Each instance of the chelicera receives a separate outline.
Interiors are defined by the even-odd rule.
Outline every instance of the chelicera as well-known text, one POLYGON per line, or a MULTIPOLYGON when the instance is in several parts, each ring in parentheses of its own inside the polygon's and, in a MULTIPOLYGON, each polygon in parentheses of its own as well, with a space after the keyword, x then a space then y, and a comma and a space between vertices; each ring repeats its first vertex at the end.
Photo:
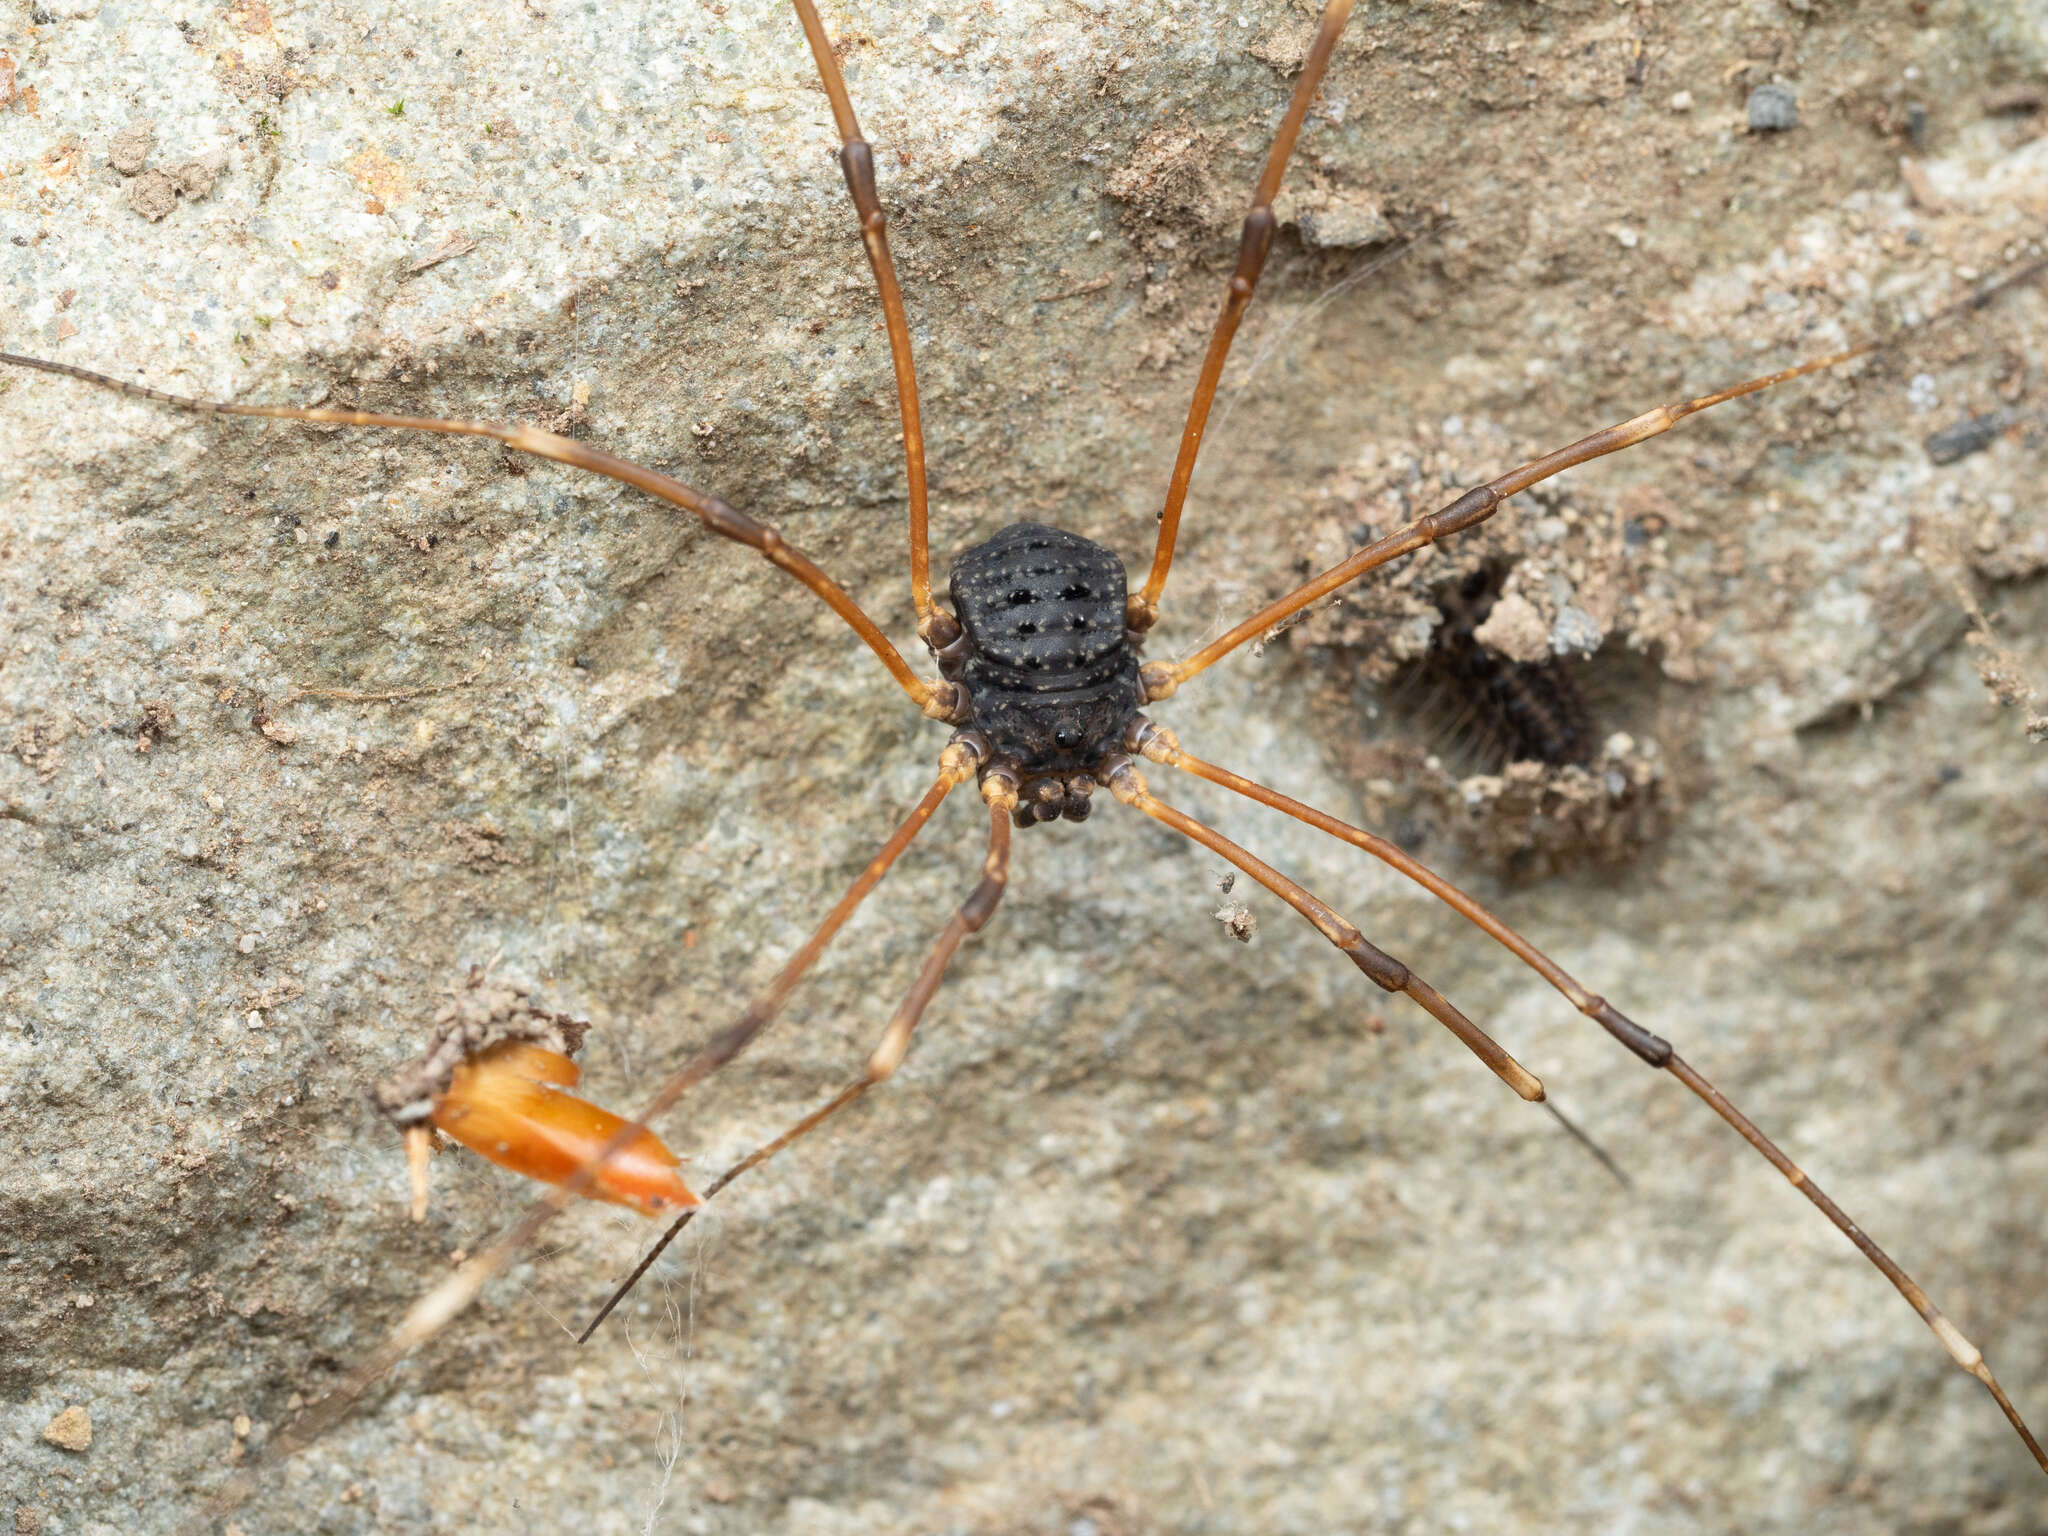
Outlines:
MULTIPOLYGON (((1294 908, 1376 987, 1412 999, 1526 1102, 1544 1102, 1543 1084, 1431 984, 1303 886, 1153 792, 1140 764, 1179 770, 1279 811, 1360 849, 1416 882, 1516 956, 1643 1063, 1675 1076, 1788 1180, 1895 1286, 1961 1367, 1985 1386, 2045 1473, 2045 1454, 1980 1354, 1904 1271, 1670 1043, 1582 984, 1466 894, 1385 839, 1196 756, 1147 713, 1216 662, 1369 572, 1492 517, 1510 497, 1571 467, 1639 444, 1703 410, 1873 353, 1874 341, 1642 413, 1514 468, 1371 542, 1184 658, 1143 659, 1169 583, 1184 503, 1225 361, 1276 236, 1274 201, 1296 140, 1352 9, 1351 0, 1330 0, 1253 194, 1163 503, 1150 565, 1135 589, 1115 551, 1059 528, 1019 521, 960 555, 948 574, 949 609, 932 592, 923 437, 906 310, 893 266, 873 161, 813 0, 794 0, 842 140, 840 161, 881 299, 896 378, 907 469, 911 595, 919 633, 939 676, 922 676, 842 587, 770 525, 666 474, 536 427, 313 408, 206 402, 171 396, 57 362, 0 354, 0 360, 209 413, 473 436, 615 479, 696 516, 708 531, 751 547, 826 603, 876 656, 918 710, 953 729, 930 787, 767 988, 667 1081, 633 1119, 597 1120, 568 1093, 567 1028, 513 997, 443 1056, 448 1063, 402 1099, 401 1120, 416 1129, 429 1114, 457 1136, 465 1108, 488 1100, 492 1156, 554 1186, 519 1222, 434 1289, 348 1383, 273 1442, 286 1454, 317 1436, 391 1363, 440 1329, 571 1199, 592 1194, 651 1212, 682 1207, 682 1214, 591 1324, 593 1330, 700 1206, 697 1193, 652 1195, 619 1185, 623 1165, 639 1157, 660 1181, 675 1159, 651 1153, 648 1126, 757 1039, 825 948, 953 791, 973 782, 987 811, 986 850, 978 882, 946 921, 860 1072, 828 1101, 724 1172, 701 1193, 706 1200, 888 1079, 898 1068, 955 952, 994 917, 1011 874, 1013 830, 1058 820, 1084 822, 1104 795, 1212 851, 1294 908), (523 1021, 508 1035, 497 1012, 523 1021)), ((1975 296, 2033 277, 2039 264, 1975 296)))

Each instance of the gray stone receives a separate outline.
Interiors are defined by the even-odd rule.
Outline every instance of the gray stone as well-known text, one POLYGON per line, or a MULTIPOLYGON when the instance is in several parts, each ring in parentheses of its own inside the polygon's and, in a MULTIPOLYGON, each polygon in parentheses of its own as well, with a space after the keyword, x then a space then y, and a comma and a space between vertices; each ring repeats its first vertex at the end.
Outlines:
POLYGON ((1552 653, 1559 656, 1589 656, 1598 650, 1606 637, 1596 618, 1573 604, 1560 609, 1550 631, 1549 644, 1552 653))
MULTIPOLYGON (((0 408, 0 1500, 63 1532, 171 1532, 238 1469, 255 1475, 243 1530, 914 1531, 2030 1531, 2048 1525, 2048 1479, 1890 1288, 1730 1131, 1453 916, 1357 852, 1159 768, 1150 782, 1325 896, 1514 1050, 1635 1178, 1631 1191, 1248 879, 1249 945, 1215 922, 1217 860, 1106 801, 1089 824, 1020 833, 1012 892, 956 962, 898 1077, 828 1131, 734 1184, 587 1348, 570 1335, 651 1236, 622 1210, 584 1205, 308 1452, 278 1458, 278 1436, 532 1193, 466 1153, 437 1158, 428 1220, 409 1223, 403 1153, 363 1095, 409 1055, 473 962, 591 1024, 584 1086, 626 1109, 764 986, 928 782, 942 740, 835 619, 763 561, 628 491, 480 444, 201 418, 9 370, 0 408), (84 1458, 39 1438, 68 1403, 92 1406, 84 1458)), ((2048 677, 2043 446, 2020 431, 1937 467, 1903 380, 1928 372, 1946 411, 1984 413, 2010 375, 2038 396, 2048 315, 2028 290, 1886 358, 1724 408, 1514 500, 1485 527, 1193 681, 1156 713, 1195 751, 1364 822, 1387 775, 1442 744, 1389 735, 1366 631, 1415 638, 1439 580, 1530 555, 1528 525, 1556 520, 1539 558, 1640 664, 1609 727, 1660 745, 1683 814, 1636 862, 1523 883, 1434 828, 1421 851, 1719 1082, 1928 1287, 2038 1425, 2048 1410, 2048 963, 2043 760, 1957 643, 1977 602, 2019 672, 2048 677)), ((783 6, 309 4, 6 9, 0 33, 20 90, 0 116, 0 343, 184 394, 534 421, 656 465, 777 523, 910 647, 901 471, 887 351, 808 59, 783 6), (227 154, 212 196, 148 223, 99 148, 141 115, 158 123, 157 166, 227 154)), ((1653 107, 1735 56, 1716 27, 1669 29, 1639 90, 1611 8, 1365 7, 1294 172, 1376 192, 1404 235, 1456 220, 1396 263, 1280 240, 1218 398, 1155 656, 1182 655, 1311 570, 1536 449, 1940 308, 2035 240, 2048 151, 1963 119, 1929 166, 1953 211, 1914 209, 1865 113, 1816 113, 1790 157, 1653 107)), ((934 567, 1016 517, 1057 521, 1143 561, 1193 381, 1302 18, 1284 4, 946 4, 829 8, 880 173, 915 329, 934 473, 934 567), (1195 196, 1152 217, 1105 194, 1171 127, 1195 196)), ((850 1079, 980 864, 982 815, 967 795, 943 811, 752 1052, 661 1124, 702 1181, 850 1079)), ((1827 7, 1798 32, 1805 79, 1895 81, 1931 46, 1903 7, 1827 7)), ((1977 28, 1942 31, 1943 88, 1974 102, 2010 70, 1977 28)))
POLYGON ((1754 133, 1785 132, 1798 127, 1800 121, 1796 94, 1790 87, 1776 83, 1766 83, 1752 90, 1746 102, 1746 119, 1749 130, 1754 133))
POLYGON ((1329 249, 1353 249, 1383 244, 1395 238, 1395 231, 1375 201, 1361 197, 1333 202, 1322 208, 1303 212, 1300 221, 1302 237, 1308 244, 1329 249))

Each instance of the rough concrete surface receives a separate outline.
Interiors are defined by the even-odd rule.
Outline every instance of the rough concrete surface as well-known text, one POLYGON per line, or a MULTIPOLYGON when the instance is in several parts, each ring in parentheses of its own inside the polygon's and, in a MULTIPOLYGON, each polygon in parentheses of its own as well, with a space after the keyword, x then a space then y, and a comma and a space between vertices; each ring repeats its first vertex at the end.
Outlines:
MULTIPOLYGON (((1731 1132, 1451 914, 1354 852, 1159 769, 1152 783, 1320 890, 1502 1038, 1635 1177, 1627 1190, 1404 1002, 1396 1007, 1248 880, 1249 946, 1215 921, 1217 862, 1124 811, 1022 835, 1004 909, 961 955, 900 1076, 836 1128, 733 1186, 590 1347, 569 1335, 651 1234, 638 1217, 585 1205, 313 1448, 282 1463, 263 1448, 530 1192, 466 1153, 439 1157, 429 1219, 408 1223, 402 1151, 364 1099, 478 961, 592 1023, 585 1084, 623 1108, 744 1004, 924 787, 942 740, 832 617, 771 568, 631 492, 480 444, 208 420, 12 372, 0 384, 0 1510, 38 1532, 169 1532, 240 1466, 260 1473, 240 1531, 1160 1533, 1530 1531, 2040 1532, 2048 1479, 1890 1288, 1731 1132), (43 1437, 74 1406, 89 1446, 43 1437)), ((1514 504, 1485 529, 1209 672, 1155 712, 1196 751, 1403 837, 1713 1076, 1929 1288, 2040 1426, 2048 1412, 2048 768, 2025 726, 2048 672, 2044 297, 2027 289, 1881 358, 1727 408, 1514 504), (1603 681, 1616 793, 1663 797, 1614 836, 1542 806, 1600 804, 1607 778, 1533 785, 1458 764, 1387 679, 1430 640, 1434 583, 1487 560, 1603 681), (2003 410, 1977 450, 1938 464, 1923 439, 2003 410)), ((780 4, 11 0, 0 11, 0 343, 191 394, 536 421, 658 465, 779 523, 908 646, 902 491, 887 354, 808 59, 780 4)), ((1231 365, 1155 655, 1177 654, 1392 522, 1594 426, 1926 316, 2033 250, 2048 220, 2047 16, 2033 0, 1696 4, 1362 4, 1290 175, 1277 254, 1231 365), (1796 94, 1798 127, 1752 135, 1744 105, 1766 83, 1796 94)), ((1282 0, 834 3, 827 8, 892 208, 931 430, 936 564, 1020 515, 1060 522, 1141 560, 1247 190, 1314 18, 1282 0)), ((851 1074, 979 860, 977 810, 948 805, 759 1046, 663 1124, 703 1177, 816 1104, 851 1074)))

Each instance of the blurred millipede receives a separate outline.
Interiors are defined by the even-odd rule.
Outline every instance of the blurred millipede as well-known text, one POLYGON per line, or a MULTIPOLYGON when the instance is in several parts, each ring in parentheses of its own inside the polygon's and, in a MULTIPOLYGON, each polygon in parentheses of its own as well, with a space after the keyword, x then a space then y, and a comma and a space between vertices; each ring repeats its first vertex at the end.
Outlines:
POLYGON ((1500 594, 1502 571, 1484 566, 1440 589, 1436 601, 1443 618, 1428 651, 1395 686, 1422 692, 1418 713, 1438 719, 1458 753, 1476 756, 1489 771, 1513 762, 1532 761, 1555 767, 1588 764, 1600 747, 1596 725, 1571 658, 1554 657, 1538 661, 1517 661, 1477 638, 1500 594))

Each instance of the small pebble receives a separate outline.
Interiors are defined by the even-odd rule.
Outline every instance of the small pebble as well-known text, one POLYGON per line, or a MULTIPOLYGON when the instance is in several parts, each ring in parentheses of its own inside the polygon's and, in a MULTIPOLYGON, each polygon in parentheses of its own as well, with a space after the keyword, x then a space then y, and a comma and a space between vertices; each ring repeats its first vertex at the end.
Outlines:
POLYGON ((1691 111, 1694 106, 1694 98, 1690 90, 1680 90, 1671 96, 1668 103, 1671 111, 1675 113, 1683 113, 1691 111))
POLYGON ((82 1405, 68 1406, 47 1424, 43 1431, 43 1440, 64 1450, 81 1453, 88 1449, 92 1440, 92 1427, 89 1413, 82 1405))
POLYGON ((1605 637, 1600 625, 1591 614, 1573 604, 1560 609, 1549 636, 1552 653, 1559 656, 1592 654, 1599 649, 1605 637))
POLYGON ((155 125, 152 119, 142 118, 137 120, 115 134, 109 143, 108 164, 119 174, 125 177, 135 176, 143 170, 155 142, 155 125))
POLYGON ((1788 131, 1800 125, 1796 96, 1790 87, 1774 83, 1760 86, 1753 90, 1748 98, 1746 110, 1748 127, 1751 132, 1759 133, 1788 131))
POLYGON ((1919 102, 1910 102, 1907 107, 1906 120, 1907 133, 1909 142, 1916 150, 1924 148, 1927 135, 1929 116, 1926 106, 1919 102))

